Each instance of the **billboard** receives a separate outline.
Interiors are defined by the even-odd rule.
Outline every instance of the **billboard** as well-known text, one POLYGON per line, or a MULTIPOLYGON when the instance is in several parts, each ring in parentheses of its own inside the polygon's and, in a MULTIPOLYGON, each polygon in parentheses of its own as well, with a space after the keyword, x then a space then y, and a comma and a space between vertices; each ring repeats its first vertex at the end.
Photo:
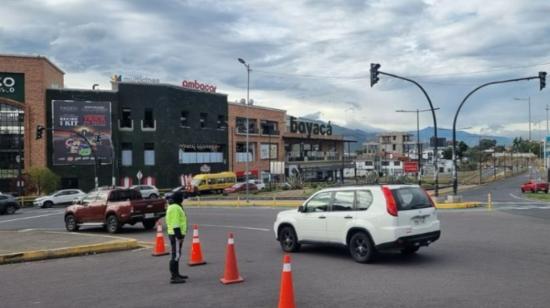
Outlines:
POLYGON ((418 171, 418 162, 416 161, 408 161, 404 162, 404 172, 407 173, 417 173, 418 171))
POLYGON ((24 102, 25 98, 25 92, 24 83, 25 79, 23 73, 12 73, 0 72, 0 97, 2 97, 15 100, 20 102, 24 102))
POLYGON ((52 143, 53 153, 52 155, 53 165, 93 165, 96 157, 101 164, 108 164, 112 163, 111 112, 111 102, 97 101, 82 101, 60 100, 52 100, 52 143), (99 135, 99 143, 97 139, 99 135))

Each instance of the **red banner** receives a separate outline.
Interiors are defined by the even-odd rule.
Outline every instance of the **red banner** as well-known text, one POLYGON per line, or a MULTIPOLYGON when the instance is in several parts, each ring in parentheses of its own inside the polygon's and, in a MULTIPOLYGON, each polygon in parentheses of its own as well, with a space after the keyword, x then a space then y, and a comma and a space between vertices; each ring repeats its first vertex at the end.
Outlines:
POLYGON ((416 161, 407 161, 409 162, 404 162, 404 172, 407 173, 417 173, 418 171, 418 162, 416 161))

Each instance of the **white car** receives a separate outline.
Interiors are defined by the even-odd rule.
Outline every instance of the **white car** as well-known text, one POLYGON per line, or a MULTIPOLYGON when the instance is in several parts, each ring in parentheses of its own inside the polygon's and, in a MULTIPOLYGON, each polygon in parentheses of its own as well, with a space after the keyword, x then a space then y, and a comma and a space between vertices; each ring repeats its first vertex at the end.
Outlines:
POLYGON ((274 226, 275 235, 283 250, 287 252, 298 251, 302 243, 326 243, 341 244, 347 246, 351 255, 357 262, 366 263, 372 261, 377 251, 386 250, 399 250, 404 254, 413 254, 422 246, 427 246, 440 238, 440 224, 434 204, 429 195, 417 185, 378 185, 376 186, 361 186, 324 189, 314 194, 297 209, 289 210, 278 213, 274 226))
POLYGON ((149 185, 136 185, 129 188, 134 189, 135 189, 139 191, 144 199, 155 199, 159 197, 160 196, 159 191, 155 186, 149 185))
POLYGON ((45 208, 51 207, 54 205, 70 204, 76 199, 84 197, 87 194, 78 189, 66 189, 64 190, 60 190, 46 196, 36 198, 33 203, 34 206, 45 208))
POLYGON ((254 184, 255 184, 258 190, 264 190, 266 186, 264 182, 262 180, 254 179, 249 179, 249 183, 254 184))

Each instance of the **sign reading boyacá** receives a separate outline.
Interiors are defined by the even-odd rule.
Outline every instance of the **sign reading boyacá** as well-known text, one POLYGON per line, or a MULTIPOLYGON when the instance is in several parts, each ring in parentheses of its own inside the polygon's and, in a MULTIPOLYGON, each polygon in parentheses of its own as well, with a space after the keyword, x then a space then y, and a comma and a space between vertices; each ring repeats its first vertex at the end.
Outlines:
POLYGON ((332 126, 329 120, 328 125, 309 122, 298 121, 295 117, 290 116, 290 132, 295 133, 307 134, 308 138, 313 134, 316 135, 332 135, 332 126))

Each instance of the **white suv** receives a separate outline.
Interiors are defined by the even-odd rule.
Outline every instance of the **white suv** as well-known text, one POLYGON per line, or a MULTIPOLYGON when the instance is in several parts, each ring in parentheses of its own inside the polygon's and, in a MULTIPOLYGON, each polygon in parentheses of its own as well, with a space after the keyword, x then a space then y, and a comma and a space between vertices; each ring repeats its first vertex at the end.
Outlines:
POLYGON ((377 251, 398 249, 405 254, 411 254, 416 252, 420 246, 427 246, 440 238, 440 225, 434 205, 430 197, 423 189, 416 185, 379 185, 375 186, 360 186, 324 189, 314 194, 297 209, 289 210, 278 213, 274 226, 275 234, 283 250, 287 252, 298 251, 302 243, 333 243, 346 245, 352 256, 357 262, 366 263, 373 259, 377 251))
POLYGON ((160 196, 159 191, 155 186, 149 185, 135 185, 131 187, 130 188, 130 189, 134 189, 139 191, 144 199, 156 199, 160 196))

